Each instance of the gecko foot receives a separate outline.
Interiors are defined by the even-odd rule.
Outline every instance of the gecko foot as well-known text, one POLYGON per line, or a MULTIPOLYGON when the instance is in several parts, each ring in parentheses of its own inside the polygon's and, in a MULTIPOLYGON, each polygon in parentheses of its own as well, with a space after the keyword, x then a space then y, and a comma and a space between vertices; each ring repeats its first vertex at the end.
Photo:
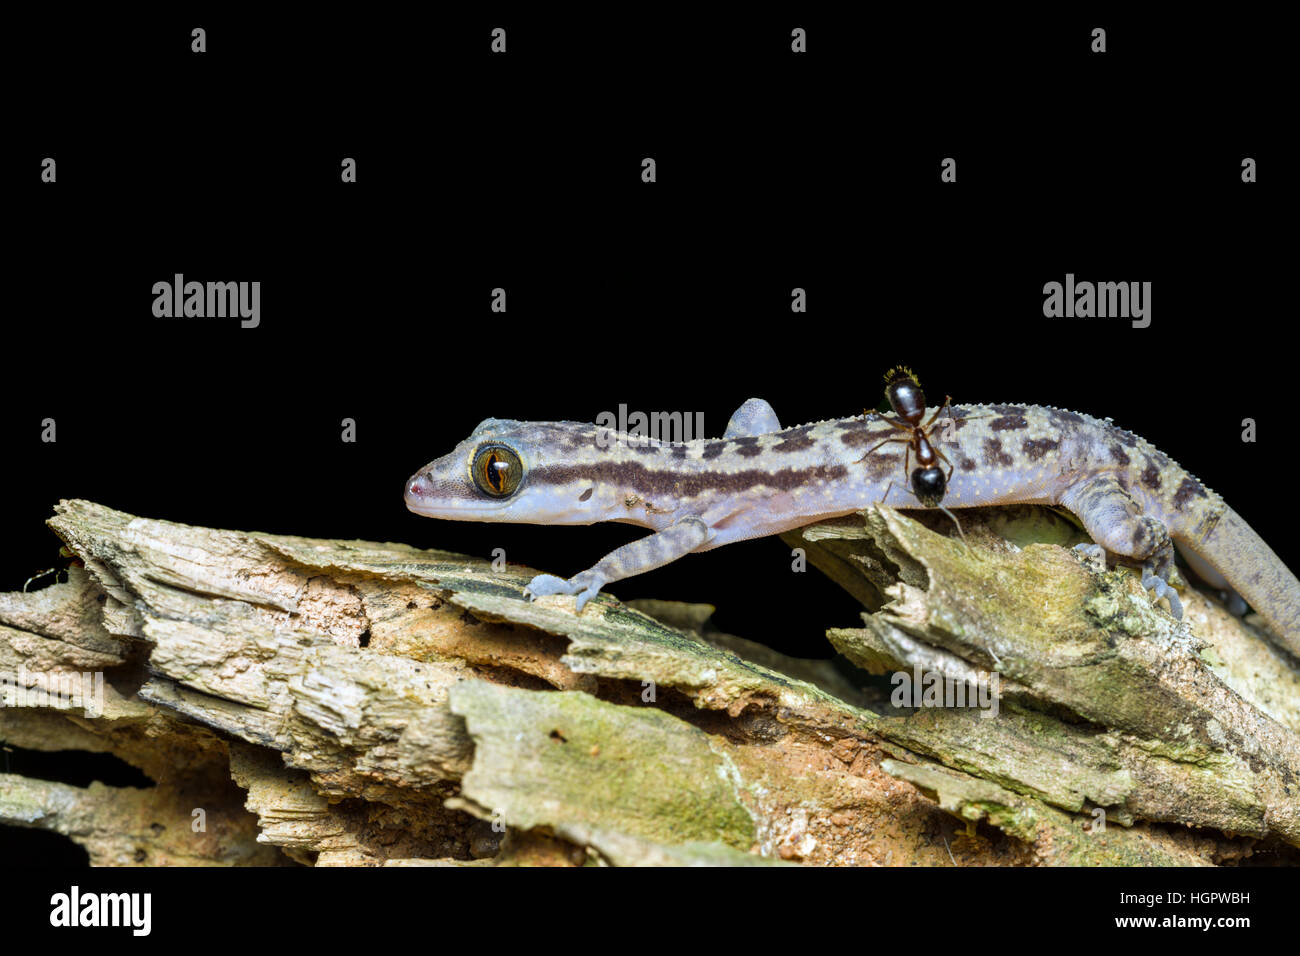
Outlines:
POLYGON ((1163 597, 1168 600, 1172 616, 1178 620, 1182 620, 1183 612, 1181 602, 1175 590, 1155 569, 1161 563, 1153 558, 1144 563, 1142 567, 1142 586, 1152 592, 1157 600, 1163 597))
POLYGON ((1218 595, 1227 612, 1234 617, 1243 618, 1249 609, 1249 605, 1236 591, 1229 589, 1219 590, 1218 595))
POLYGON ((1106 570, 1106 551, 1102 546, 1095 543, 1082 543, 1074 546, 1073 550, 1084 558, 1096 569, 1102 571, 1106 570))
MULTIPOLYGON (((1160 554, 1153 556, 1143 564, 1141 582, 1144 588, 1152 593, 1157 601, 1161 598, 1167 599, 1172 616, 1179 621, 1183 616, 1181 601, 1176 591, 1167 581, 1170 563, 1166 555, 1160 554)), ((1107 551, 1101 546, 1095 543, 1076 544, 1072 549, 1100 570, 1106 570, 1107 551)))
POLYGON ((539 574, 532 579, 524 590, 524 597, 531 601, 539 597, 559 594, 570 595, 577 595, 576 611, 580 613, 587 602, 598 593, 603 583, 585 572, 567 580, 548 574, 539 574))

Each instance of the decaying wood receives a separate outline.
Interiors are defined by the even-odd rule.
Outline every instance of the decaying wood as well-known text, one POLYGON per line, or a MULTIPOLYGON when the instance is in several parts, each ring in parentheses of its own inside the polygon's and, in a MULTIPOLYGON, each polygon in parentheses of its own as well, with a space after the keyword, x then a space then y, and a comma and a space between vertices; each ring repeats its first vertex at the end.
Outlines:
POLYGON ((103 673, 100 706, 0 707, 0 736, 9 748, 111 752, 155 781, 153 788, 75 787, 0 774, 0 823, 49 828, 83 844, 95 864, 542 865, 929 864, 1200 864, 1300 860, 1300 672, 1295 661, 1195 591, 1185 590, 1186 621, 1175 622, 1122 570, 1095 568, 1067 548, 1079 539, 1073 526, 1038 508, 961 512, 968 545, 885 508, 791 532, 785 539, 868 607, 858 628, 827 620, 829 641, 856 668, 787 658, 753 641, 711 631, 706 608, 661 601, 624 605, 606 593, 575 616, 573 597, 520 598, 533 570, 396 544, 320 540, 200 528, 130 516, 86 501, 65 501, 49 524, 79 560, 64 582, 33 593, 0 594, 0 671, 52 689, 65 673, 103 673), (969 707, 893 708, 883 674, 917 669, 986 683, 995 672, 1003 690, 996 718, 969 707))

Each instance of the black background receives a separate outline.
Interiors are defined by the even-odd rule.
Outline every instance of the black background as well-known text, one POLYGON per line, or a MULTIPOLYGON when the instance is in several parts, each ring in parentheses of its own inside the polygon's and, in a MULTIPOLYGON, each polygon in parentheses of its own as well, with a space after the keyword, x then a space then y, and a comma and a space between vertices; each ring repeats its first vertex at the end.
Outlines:
MULTIPOLYGON (((1270 150, 1283 120, 1262 25, 1110 22, 1107 54, 1090 53, 1092 15, 1054 19, 981 16, 892 19, 782 13, 708 16, 492 15, 479 18, 219 19, 206 14, 208 53, 190 53, 191 17, 50 25, 21 38, 43 66, 26 77, 11 158, 14 311, 8 324, 18 372, 6 380, 0 429, 10 450, 0 585, 11 589, 54 561, 57 543, 41 524, 58 498, 85 497, 137 514, 211 526, 416 543, 485 556, 501 546, 510 559, 569 576, 641 531, 616 524, 574 529, 430 522, 405 511, 402 482, 487 417, 589 421, 605 409, 702 411, 713 434, 751 394, 769 399, 786 425, 850 415, 881 401, 883 371, 908 362, 936 400, 1051 404, 1109 417, 1153 442, 1218 491, 1286 557, 1293 523, 1273 499, 1286 429, 1282 410, 1292 351, 1279 297, 1282 222, 1270 150), (152 284, 178 273, 192 279, 262 281, 262 323, 154 318, 152 284), (1152 282, 1152 324, 1042 317, 1044 282, 1078 279, 1152 282), (495 57, 484 37, 507 16, 509 54, 495 57), (810 53, 789 53, 790 23, 807 26, 810 53), (40 159, 57 158, 59 183, 39 183, 40 159), (1242 157, 1256 158, 1263 182, 1241 183, 1242 157), (341 157, 358 160, 358 184, 339 182, 341 157), (790 290, 807 289, 809 312, 790 313, 790 290), (939 162, 956 157, 958 182, 940 183, 939 162), (640 182, 642 157, 657 159, 658 183, 640 182), (507 289, 508 313, 489 311, 491 289, 507 289), (1240 442, 1244 417, 1258 421, 1259 443, 1240 442), (41 443, 43 418, 57 420, 58 443, 41 443), (358 442, 340 442, 342 419, 356 419, 358 442)), ((810 657, 829 653, 821 628, 855 620, 854 604, 818 575, 790 575, 787 548, 763 538, 696 556, 616 585, 613 593, 716 603, 719 625, 810 657), (828 604, 828 620, 812 622, 801 612, 809 595, 828 604)))
MULTIPOLYGON (((590 420, 606 409, 702 411, 712 434, 748 396, 768 398, 786 425, 855 414, 880 402, 884 370, 910 363, 934 400, 1052 404, 1112 418, 1169 454, 1225 497, 1293 567, 1295 519, 1286 504, 1292 308, 1285 308, 1279 134, 1292 119, 1280 85, 1282 31, 1253 12, 1144 22, 1097 7, 1061 14, 849 11, 848 7, 707 11, 655 7, 600 11, 300 12, 284 19, 173 8, 157 16, 75 15, 11 23, 4 210, 10 240, 0 432, 5 453, 0 590, 56 563, 58 542, 43 524, 58 498, 85 497, 132 513, 202 525, 313 536, 402 541, 483 556, 502 546, 510 558, 567 577, 641 531, 620 525, 562 528, 434 522, 405 511, 403 480, 489 418, 590 420), (1081 280, 1152 282, 1152 324, 1043 318, 1043 284, 1072 272, 1081 280), (153 318, 151 286, 180 272, 189 280, 262 281, 262 322, 153 318), (808 29, 808 54, 789 52, 791 27, 808 29), (492 27, 507 27, 508 54, 489 53, 492 27), (1108 28, 1108 52, 1089 52, 1093 26, 1108 28), (357 159, 358 184, 339 182, 342 157, 357 159), (207 28, 208 53, 189 52, 193 26, 207 28), (58 184, 39 182, 43 157, 58 160, 58 184), (958 182, 940 183, 940 160, 957 158, 958 182), (1257 159, 1260 183, 1241 183, 1241 160, 1257 159), (793 287, 807 289, 808 313, 789 312, 793 287), (507 289, 509 312, 490 312, 490 291, 507 289), (656 158, 658 183, 640 182, 644 156, 656 158), (1258 444, 1239 440, 1245 417, 1258 421, 1258 444), (341 419, 356 419, 358 442, 340 442, 341 419), (57 420, 57 444, 40 441, 45 417, 57 420)), ((854 624, 858 608, 818 574, 791 575, 787 547, 771 538, 728 546, 613 585, 613 594, 715 603, 720 627, 803 656, 829 656, 823 628, 854 624)))

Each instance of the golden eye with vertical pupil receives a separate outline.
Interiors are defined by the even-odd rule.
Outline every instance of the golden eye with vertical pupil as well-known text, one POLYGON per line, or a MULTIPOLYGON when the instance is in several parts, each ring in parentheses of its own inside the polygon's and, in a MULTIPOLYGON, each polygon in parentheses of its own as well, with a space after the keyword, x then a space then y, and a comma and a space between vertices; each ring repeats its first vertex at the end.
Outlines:
POLYGON ((522 464, 517 454, 510 447, 500 444, 493 443, 484 445, 477 450, 471 468, 472 480, 479 491, 491 497, 502 498, 510 496, 518 489, 522 476, 522 464))

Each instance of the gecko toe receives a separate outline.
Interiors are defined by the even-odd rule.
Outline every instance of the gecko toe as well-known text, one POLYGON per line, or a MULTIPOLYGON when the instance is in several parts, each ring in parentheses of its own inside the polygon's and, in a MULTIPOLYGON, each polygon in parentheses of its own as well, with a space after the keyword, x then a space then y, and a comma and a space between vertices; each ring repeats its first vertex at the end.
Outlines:
POLYGON ((1082 543, 1074 546, 1072 550, 1093 566, 1097 570, 1102 571, 1106 570, 1106 551, 1102 546, 1095 543, 1082 543))
POLYGON ((570 582, 572 589, 569 593, 577 593, 576 610, 579 614, 585 605, 599 593, 606 581, 603 577, 589 570, 576 575, 570 582))
POLYGON ((570 579, 565 579, 546 574, 538 575, 531 580, 525 589, 524 596, 531 600, 541 596, 560 595, 577 595, 576 604, 576 611, 581 612, 584 606, 599 593, 604 581, 596 578, 587 571, 570 579))
POLYGON ((1142 566, 1142 586, 1153 594, 1156 600, 1164 598, 1168 601, 1171 615, 1177 620, 1183 620, 1183 610, 1180 599, 1176 591, 1163 577, 1153 570, 1155 562, 1149 561, 1142 566))
POLYGON ((1171 587, 1166 595, 1169 602, 1172 616, 1180 622, 1183 618, 1183 610, 1180 599, 1174 590, 1171 587))
POLYGON ((530 600, 534 600, 538 597, 559 594, 568 594, 575 593, 575 590, 569 582, 564 579, 548 574, 539 574, 532 579, 524 590, 524 597, 530 600))
POLYGON ((1248 603, 1234 590, 1223 590, 1218 593, 1221 600, 1229 614, 1235 617, 1241 618, 1246 614, 1249 609, 1248 603))

